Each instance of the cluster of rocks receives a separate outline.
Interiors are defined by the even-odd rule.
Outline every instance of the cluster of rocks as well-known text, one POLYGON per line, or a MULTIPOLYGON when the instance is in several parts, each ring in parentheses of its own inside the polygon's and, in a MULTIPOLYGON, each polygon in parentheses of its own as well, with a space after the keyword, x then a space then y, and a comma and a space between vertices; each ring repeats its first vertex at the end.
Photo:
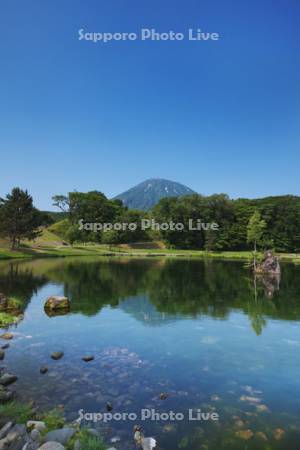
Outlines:
MULTIPOLYGON (((46 430, 46 424, 42 421, 29 420, 26 424, 13 424, 13 422, 7 422, 0 431, 0 450, 64 450, 70 446, 70 441, 75 435, 75 438, 73 446, 74 450, 84 450, 79 439, 76 439, 76 435, 77 429, 70 426, 66 426, 62 428, 51 431, 45 434, 46 430)), ((93 429, 89 429, 90 434, 96 437, 101 438, 97 431, 93 429)), ((107 450, 116 450, 113 446, 107 450)))
MULTIPOLYGON (((13 393, 8 387, 18 379, 16 375, 6 372, 5 372, 3 368, 0 368, 0 404, 8 401, 12 399, 14 394, 13 393)), ((5 350, 9 348, 9 344, 7 343, 3 345, 2 345, 0 349, 0 360, 3 360, 5 357, 5 350)), ((6 333, 0 336, 1 339, 9 340, 13 338, 13 335, 10 333, 6 333)), ((1 446, 0 449, 1 450, 1 446)))

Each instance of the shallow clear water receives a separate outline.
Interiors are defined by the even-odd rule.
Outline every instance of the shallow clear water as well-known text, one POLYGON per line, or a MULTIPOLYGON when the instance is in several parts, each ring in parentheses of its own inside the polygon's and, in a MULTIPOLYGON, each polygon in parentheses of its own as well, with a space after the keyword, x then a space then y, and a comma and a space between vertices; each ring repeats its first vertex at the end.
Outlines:
POLYGON ((284 264, 281 279, 254 279, 239 262, 157 259, 112 259, 100 260, 78 258, 74 259, 48 259, 23 262, 4 262, 0 264, 0 292, 22 299, 25 310, 24 320, 13 330, 15 334, 2 365, 19 376, 14 388, 22 400, 33 400, 43 409, 63 404, 68 420, 78 419, 80 409, 86 412, 106 412, 106 402, 111 402, 114 412, 137 413, 138 420, 92 424, 101 427, 107 439, 116 436, 121 438, 120 443, 114 444, 119 450, 134 449, 132 427, 140 422, 146 435, 155 437, 163 450, 190 449, 299 449, 300 430, 300 267, 284 264), (44 311, 44 302, 49 295, 67 295, 72 301, 71 313, 62 316, 48 317, 44 311), (141 408, 152 408, 159 412, 175 411, 184 414, 184 421, 139 421, 141 408), (188 409, 200 409, 204 412, 217 412, 219 421, 208 420, 188 421, 188 409), (64 351, 64 358, 55 362, 49 357, 52 351, 64 351), (95 355, 95 361, 85 363, 80 359, 87 354, 95 355), (42 376, 38 370, 45 364, 50 371, 42 376), (161 393, 167 393, 165 401, 158 398, 161 393))

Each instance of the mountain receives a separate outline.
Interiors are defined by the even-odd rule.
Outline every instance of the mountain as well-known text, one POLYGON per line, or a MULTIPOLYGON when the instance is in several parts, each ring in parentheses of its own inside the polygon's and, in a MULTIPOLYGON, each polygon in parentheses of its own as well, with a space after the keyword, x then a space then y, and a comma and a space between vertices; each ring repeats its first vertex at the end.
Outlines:
POLYGON ((195 192, 189 188, 179 183, 163 179, 155 178, 145 181, 122 193, 115 197, 115 199, 120 199, 127 207, 131 209, 148 210, 158 203, 161 198, 168 197, 175 197, 194 194, 195 192))

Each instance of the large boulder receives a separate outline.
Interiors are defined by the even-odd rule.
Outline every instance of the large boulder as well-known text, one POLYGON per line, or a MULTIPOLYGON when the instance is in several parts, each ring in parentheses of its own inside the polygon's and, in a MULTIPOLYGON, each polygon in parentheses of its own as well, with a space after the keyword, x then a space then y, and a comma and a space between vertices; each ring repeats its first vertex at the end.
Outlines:
POLYGON ((68 298, 67 297, 59 296, 50 296, 46 301, 44 307, 46 313, 50 315, 61 314, 68 312, 70 309, 70 302, 68 298))

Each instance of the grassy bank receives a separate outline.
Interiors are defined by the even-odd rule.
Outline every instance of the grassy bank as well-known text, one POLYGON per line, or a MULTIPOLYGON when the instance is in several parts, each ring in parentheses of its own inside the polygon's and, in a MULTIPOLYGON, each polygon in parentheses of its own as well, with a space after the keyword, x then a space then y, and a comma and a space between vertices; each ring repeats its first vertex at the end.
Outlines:
MULTIPOLYGON (((251 252, 244 251, 238 252, 209 252, 201 250, 184 250, 160 248, 152 248, 143 249, 132 248, 128 246, 115 246, 111 247, 104 245, 98 245, 50 246, 44 246, 35 247, 23 246, 19 251, 14 251, 4 248, 0 248, 0 260, 9 259, 32 258, 55 257, 82 256, 112 256, 147 257, 170 257, 179 258, 181 257, 194 258, 240 260, 251 260, 253 256, 251 252)), ((300 255, 292 254, 279 254, 282 261, 288 261, 300 264, 300 255)))
MULTIPOLYGON (((167 249, 161 241, 132 244, 125 244, 112 246, 106 245, 88 244, 72 245, 74 246, 67 245, 56 235, 45 228, 42 234, 34 242, 24 241, 19 250, 12 251, 6 241, 0 239, 0 260, 9 259, 32 258, 57 257, 82 256, 116 256, 139 257, 172 257, 177 258, 181 257, 238 260, 251 260, 253 256, 252 252, 246 251, 209 252, 202 250, 189 250, 167 249)), ((282 260, 300 264, 300 254, 279 254, 282 260)))

